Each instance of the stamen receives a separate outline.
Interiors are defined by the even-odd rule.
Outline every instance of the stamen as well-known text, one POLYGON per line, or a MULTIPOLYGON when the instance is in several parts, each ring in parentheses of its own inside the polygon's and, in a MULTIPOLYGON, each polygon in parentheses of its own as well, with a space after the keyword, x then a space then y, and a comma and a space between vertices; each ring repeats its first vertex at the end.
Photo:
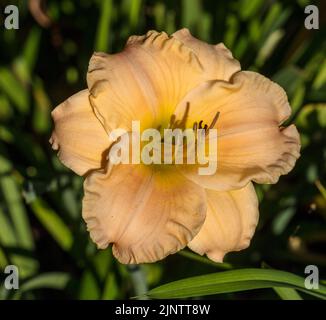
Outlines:
POLYGON ((209 127, 207 129, 207 125, 205 125, 205 135, 207 136, 209 134, 209 130, 213 129, 219 117, 220 112, 218 111, 213 119, 213 120, 209 127))
POLYGON ((209 127, 206 123, 203 128, 203 120, 200 120, 199 125, 196 121, 193 125, 193 130, 196 131, 198 129, 204 129, 205 133, 205 135, 208 135, 210 129, 213 129, 215 125, 216 124, 220 114, 219 110, 215 115, 209 127))
POLYGON ((173 125, 172 129, 179 128, 180 126, 181 121, 179 120, 178 120, 174 123, 174 127, 173 125))
POLYGON ((185 111, 181 120, 177 120, 176 122, 176 115, 174 114, 171 115, 170 120, 169 128, 172 129, 178 128, 183 129, 187 128, 186 127, 186 124, 189 113, 190 107, 190 102, 187 102, 185 111))
POLYGON ((212 129, 215 125, 219 117, 220 113, 219 111, 218 111, 213 119, 213 120, 210 126, 209 125, 209 129, 212 129))
POLYGON ((184 129, 186 128, 186 123, 189 113, 190 108, 190 104, 191 103, 187 102, 186 107, 186 109, 183 117, 179 125, 179 128, 184 129))
POLYGON ((176 119, 176 115, 174 114, 172 114, 170 120, 169 128, 172 128, 174 124, 176 119))

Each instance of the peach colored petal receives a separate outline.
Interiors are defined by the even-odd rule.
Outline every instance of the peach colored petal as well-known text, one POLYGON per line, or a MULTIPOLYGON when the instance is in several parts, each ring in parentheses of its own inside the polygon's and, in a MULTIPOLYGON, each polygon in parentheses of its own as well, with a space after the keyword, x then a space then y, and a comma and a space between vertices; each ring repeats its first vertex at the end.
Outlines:
POLYGON ((205 219, 206 207, 205 191, 197 185, 187 180, 171 168, 166 170, 157 170, 153 167, 138 165, 121 165, 111 166, 107 173, 93 172, 86 178, 84 186, 85 192, 83 203, 83 215, 92 239, 98 247, 103 249, 113 242, 113 253, 121 263, 143 263, 156 261, 183 248, 197 234, 205 219))
POLYGON ((215 127, 217 131, 217 174, 209 176, 198 176, 196 166, 184 166, 183 171, 189 179, 198 183, 207 188, 217 190, 227 190, 244 187, 250 180, 260 183, 276 183, 281 175, 286 174, 291 171, 299 155, 300 147, 299 135, 294 125, 284 128, 278 126, 289 117, 291 110, 285 92, 281 87, 264 77, 254 72, 239 72, 233 76, 230 83, 222 81, 211 81, 203 84, 189 93, 177 108, 176 114, 182 114, 186 105, 186 101, 190 103, 189 122, 197 122, 201 120, 209 126, 216 113, 220 113, 215 127))
POLYGON ((109 148, 111 143, 103 127, 94 114, 91 106, 89 102, 89 94, 88 90, 83 90, 68 99, 55 108, 52 112, 52 117, 54 121, 55 127, 50 140, 53 149, 58 150, 58 156, 62 163, 79 175, 83 175, 90 170, 100 168, 105 158, 105 152, 109 148))
POLYGON ((248 247, 253 236, 259 218, 258 203, 257 197, 252 183, 250 183, 242 189, 225 192, 219 192, 211 190, 206 190, 207 196, 207 212, 205 222, 198 235, 187 245, 194 251, 201 255, 206 254, 212 260, 218 262, 222 262, 225 254, 229 252, 242 250, 248 247))
POLYGON ((177 104, 188 91, 198 85, 204 78, 202 67, 193 51, 174 38, 163 32, 150 31, 144 36, 134 36, 130 37, 125 48, 121 53, 109 55, 101 53, 94 54, 90 61, 87 79, 91 95, 91 102, 103 124, 108 132, 117 127, 129 130, 131 126, 131 120, 140 120, 142 128, 150 127, 163 126, 169 123, 171 115, 177 104))
POLYGON ((223 43, 212 45, 202 41, 192 36, 188 29, 184 28, 179 30, 172 35, 175 38, 180 40, 187 46, 193 50, 198 57, 200 62, 203 66, 205 71, 207 80, 223 80, 228 81, 234 73, 241 70, 240 64, 237 60, 233 58, 232 53, 227 49, 223 43))

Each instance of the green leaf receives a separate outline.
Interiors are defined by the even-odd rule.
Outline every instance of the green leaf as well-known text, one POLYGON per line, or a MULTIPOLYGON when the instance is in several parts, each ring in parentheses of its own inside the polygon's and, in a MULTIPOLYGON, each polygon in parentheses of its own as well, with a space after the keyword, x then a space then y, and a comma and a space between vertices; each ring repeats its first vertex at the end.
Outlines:
POLYGON ((23 293, 28 291, 45 288, 50 289, 63 290, 66 286, 69 280, 70 280, 70 276, 66 273, 54 272, 52 273, 45 273, 32 278, 22 283, 19 288, 15 293, 13 296, 13 299, 19 299, 23 293))
POLYGON ((303 71, 297 67, 292 65, 290 65, 280 70, 273 76, 272 80, 274 81, 283 87, 286 91, 290 99, 294 96, 296 91, 300 85, 304 83, 305 79, 305 75, 303 71))
POLYGON ((322 63, 319 66, 318 71, 317 69, 317 74, 315 78, 313 83, 313 87, 314 89, 318 89, 325 85, 326 81, 326 58, 324 58, 322 63))
POLYGON ((234 44, 236 41, 237 35, 239 31, 239 21, 235 15, 231 14, 226 17, 226 29, 224 35, 224 41, 227 47, 233 49, 234 45, 234 44))
MULTIPOLYGON (((0 117, 1 121, 7 120, 8 119, 13 115, 13 111, 11 106, 9 100, 4 94, 0 93, 0 106, 1 104, 0 113, 0 117)), ((1 140, 1 136, 0 138, 1 140)))
POLYGON ((38 27, 34 27, 29 33, 24 45, 22 53, 14 62, 14 69, 18 76, 20 80, 24 83, 30 82, 33 70, 38 57, 39 46, 41 37, 41 31, 38 27))
POLYGON ((259 46, 262 46, 263 44, 269 36, 271 34, 278 29, 280 29, 286 22, 291 13, 292 9, 284 8, 278 3, 275 3, 269 8, 268 13, 266 18, 265 18, 261 27, 262 31, 261 33, 260 44, 259 46))
POLYGON ((72 234, 70 230, 56 212, 49 208, 44 201, 38 198, 34 201, 30 203, 32 210, 38 219, 44 227, 52 236, 61 247, 66 251, 70 250, 72 246, 73 242, 73 238, 72 234))
POLYGON ((238 4, 240 5, 240 9, 239 12, 242 18, 242 19, 246 20, 250 18, 255 16, 257 12, 263 4, 263 1, 261 0, 243 0, 238 4))
POLYGON ((316 186, 325 200, 326 200, 326 189, 320 181, 321 180, 316 180, 315 183, 316 186))
POLYGON ((129 18, 130 28, 133 29, 136 27, 139 21, 139 18, 141 11, 142 4, 142 0, 131 0, 130 6, 129 9, 129 18))
POLYGON ((110 31, 110 27, 112 18, 113 6, 112 0, 107 0, 105 1, 101 1, 100 11, 101 13, 98 26, 96 35, 96 39, 95 50, 98 51, 102 51, 107 52, 108 50, 109 37, 110 31))
POLYGON ((150 290, 145 296, 156 299, 179 298, 184 298, 218 294, 243 291, 256 289, 280 287, 296 289, 311 295, 318 297, 322 299, 326 299, 326 286, 320 285, 318 290, 309 290, 304 287, 304 278, 288 272, 278 270, 260 269, 239 269, 188 278, 169 283, 150 290))
POLYGON ((37 77, 34 81, 33 86, 33 94, 35 102, 35 110, 33 116, 33 126, 36 132, 40 133, 44 133, 48 131, 51 123, 50 119, 51 105, 50 99, 45 91, 44 86, 41 79, 37 77))
POLYGON ((96 300, 100 299, 101 295, 101 290, 100 285, 96 276, 92 270, 87 269, 83 274, 80 281, 80 284, 78 292, 78 299, 83 300, 96 300))
POLYGON ((280 296, 282 300, 302 300, 301 296, 298 293, 295 289, 289 288, 276 287, 272 289, 280 296))
POLYGON ((321 126, 322 127, 326 127, 326 104, 308 104, 303 107, 297 117, 295 121, 295 122, 299 127, 300 128, 304 129, 308 129, 315 125, 311 120, 311 118, 316 118, 317 125, 321 126))
POLYGON ((4 211, 0 208, 0 244, 4 246, 13 246, 16 244, 16 240, 14 231, 10 222, 7 215, 6 215, 4 211))
POLYGON ((156 29, 160 30, 164 29, 165 19, 166 12, 166 8, 163 3, 157 2, 159 3, 156 3, 153 9, 153 13, 155 21, 156 29))
POLYGON ((117 298, 119 294, 119 288, 115 274, 112 272, 109 272, 105 281, 102 297, 103 300, 112 300, 117 298))
MULTIPOLYGON (((8 261, 4 252, 2 248, 0 246, 0 269, 4 269, 8 264, 8 261)), ((1 293, 0 295, 0 301, 1 299, 1 293)))
POLYGON ((294 207, 290 207, 283 210, 277 214, 272 223, 272 228, 273 232, 275 235, 279 235, 283 233, 286 229, 291 220, 295 214, 295 211, 294 207))
POLYGON ((183 0, 182 3, 182 25, 187 28, 192 29, 197 28, 198 22, 201 21, 202 15, 201 1, 197 0, 193 0, 191 1, 187 0, 183 0))
POLYGON ((38 57, 38 54, 41 37, 41 29, 37 27, 35 27, 30 31, 23 50, 23 55, 22 55, 28 71, 31 72, 34 70, 34 67, 38 57))
POLYGON ((285 33, 282 29, 277 29, 269 35, 264 43, 260 49, 260 50, 256 59, 256 65, 260 67, 261 66, 263 65, 273 52, 277 45, 283 37, 285 33))
POLYGON ((23 248, 28 249, 34 249, 34 244, 30 226, 25 208, 22 202, 22 196, 17 184, 17 183, 11 174, 6 174, 10 170, 12 170, 12 164, 4 157, 0 155, 0 174, 4 175, 0 179, 0 185, 2 193, 6 202, 17 240, 17 243, 21 244, 23 248))
POLYGON ((9 69, 5 68, 1 67, 3 68, 0 68, 0 89, 2 89, 15 105, 20 112, 25 113, 29 110, 29 103, 28 99, 29 99, 27 90, 24 87, 15 77, 9 69))
MULTIPOLYGON (((32 253, 34 248, 34 242, 30 225, 25 208, 20 190, 16 181, 11 173, 12 169, 12 165, 9 160, 2 156, 0 156, 0 188, 8 210, 0 210, 0 245, 2 245, 5 251, 7 247, 14 251, 16 249, 22 249, 26 250, 30 253, 32 253)), ((12 252, 7 254, 10 261, 19 267, 20 271, 20 277, 23 278, 28 277, 34 274, 38 268, 38 262, 29 256, 13 252, 12 252)))

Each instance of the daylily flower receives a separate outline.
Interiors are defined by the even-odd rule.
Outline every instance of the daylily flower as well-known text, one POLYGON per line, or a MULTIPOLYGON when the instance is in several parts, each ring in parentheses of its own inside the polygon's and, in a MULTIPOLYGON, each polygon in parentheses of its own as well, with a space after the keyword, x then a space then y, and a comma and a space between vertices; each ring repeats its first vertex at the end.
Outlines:
POLYGON ((258 183, 276 183, 281 175, 287 174, 293 167, 299 155, 300 147, 299 135, 294 125, 285 128, 280 126, 289 116, 291 111, 286 94, 281 87, 258 73, 241 70, 239 62, 233 58, 231 52, 222 44, 210 45, 193 37, 187 29, 182 29, 170 36, 163 32, 150 31, 146 35, 130 37, 123 52, 115 54, 94 53, 90 61, 87 76, 88 88, 74 95, 60 105, 52 112, 55 128, 50 141, 54 149, 59 149, 58 156, 63 163, 77 174, 85 176, 83 207, 83 215, 92 239, 101 250, 113 243, 113 254, 121 263, 140 263, 157 261, 187 246, 194 251, 220 263, 227 252, 241 250, 248 247, 258 222, 258 201, 252 181, 258 183), (142 130, 149 128, 167 128, 172 117, 181 119, 187 111, 186 128, 192 128, 200 123, 217 129, 217 172, 213 175, 198 175, 198 165, 176 165, 112 164, 107 159, 108 151, 114 142, 108 138, 113 129, 121 128, 130 131, 132 120, 140 120, 142 130))

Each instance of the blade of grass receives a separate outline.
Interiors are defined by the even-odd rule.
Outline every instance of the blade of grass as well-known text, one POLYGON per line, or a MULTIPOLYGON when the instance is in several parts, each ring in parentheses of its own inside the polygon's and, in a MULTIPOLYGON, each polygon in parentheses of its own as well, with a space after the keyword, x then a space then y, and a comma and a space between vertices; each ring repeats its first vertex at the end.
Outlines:
POLYGON ((79 282, 78 295, 78 299, 81 300, 96 300, 100 299, 101 295, 101 289, 96 277, 92 271, 88 269, 83 273, 83 274, 79 282))
POLYGON ((0 244, 4 246, 15 246, 16 244, 15 234, 11 224, 7 216, 0 208, 0 244))
POLYGON ((130 27, 132 30, 136 27, 139 22, 139 18, 141 11, 142 4, 142 0, 132 0, 130 1, 129 14, 129 19, 130 27))
POLYGON ((25 249, 34 249, 34 244, 32 234, 26 211, 22 203, 22 196, 14 179, 8 172, 12 167, 11 163, 4 157, 0 155, 0 174, 4 174, 0 179, 0 186, 6 203, 8 207, 8 209, 18 241, 25 249))
MULTIPOLYGON (((2 248, 0 246, 0 269, 4 269, 8 264, 8 261, 4 252, 2 248)), ((1 299, 1 294, 0 296, 0 301, 1 299)))
MULTIPOLYGON (((23 202, 22 196, 19 190, 17 183, 11 174, 12 168, 12 164, 4 157, 0 155, 0 175, 3 175, 0 179, 0 186, 7 208, 8 216, 4 212, 0 212, 0 220, 1 225, 0 230, 1 234, 0 241, 4 248, 17 246, 30 252, 34 251, 34 242, 31 228, 23 202)), ((14 253, 9 255, 11 262, 18 266, 20 270, 20 274, 21 278, 29 277, 35 273, 38 268, 38 262, 30 257, 14 253)))
POLYGON ((33 116, 33 126, 36 132, 41 133, 47 133, 50 128, 50 117, 51 103, 49 97, 45 91, 44 86, 40 78, 36 78, 33 83, 33 94, 35 102, 35 110, 33 116))
POLYGON ((10 99, 15 105, 20 112, 24 113, 28 112, 29 108, 28 94, 27 90, 25 90, 24 86, 19 82, 8 68, 6 68, 2 67, 1 69, 0 67, 0 87, 3 91, 10 99), (19 94, 16 93, 19 92, 19 94))
POLYGON ((298 293, 295 289, 289 288, 276 287, 272 289, 279 295, 282 300, 302 300, 301 296, 298 293))
POLYGON ((34 213, 40 222, 44 227, 52 236, 61 247, 64 251, 69 251, 72 246, 73 242, 73 238, 72 234, 70 230, 56 212, 49 208, 45 203, 45 202, 38 198, 34 201, 30 203, 31 208, 34 213))
POLYGON ((28 36, 25 42, 24 47, 22 53, 14 62, 14 69, 17 74, 19 78, 23 83, 27 83, 31 81, 31 78, 34 67, 38 57, 39 46, 41 37, 41 31, 38 27, 34 27, 28 34, 28 36))
POLYGON ((326 190, 325 188, 319 180, 316 180, 315 183, 316 186, 325 200, 326 200, 326 190))
POLYGON ((188 28, 191 30, 196 29, 199 21, 201 22, 202 13, 201 2, 202 1, 196 0, 189 1, 187 0, 183 0, 182 3, 182 24, 183 26, 188 28))
POLYGON ((66 286, 69 280, 70 280, 70 276, 66 273, 61 273, 57 272, 59 273, 45 273, 32 278, 24 282, 14 294, 12 298, 15 299, 19 299, 23 293, 33 290, 45 288, 50 289, 63 290, 66 286))
POLYGON ((262 269, 252 269, 245 269, 233 270, 193 277, 180 280, 160 286, 149 291, 146 296, 156 299, 179 298, 184 298, 218 294, 243 291, 257 289, 278 287, 293 288, 322 299, 326 299, 326 286, 320 285, 318 290, 309 290, 304 287, 304 278, 288 272, 278 270, 262 269))
POLYGON ((107 52, 109 48, 108 47, 109 42, 110 28, 112 17, 113 5, 112 0, 107 0, 105 1, 101 1, 100 11, 101 15, 99 21, 99 23, 97 29, 96 37, 95 50, 98 51, 102 51, 107 52))

